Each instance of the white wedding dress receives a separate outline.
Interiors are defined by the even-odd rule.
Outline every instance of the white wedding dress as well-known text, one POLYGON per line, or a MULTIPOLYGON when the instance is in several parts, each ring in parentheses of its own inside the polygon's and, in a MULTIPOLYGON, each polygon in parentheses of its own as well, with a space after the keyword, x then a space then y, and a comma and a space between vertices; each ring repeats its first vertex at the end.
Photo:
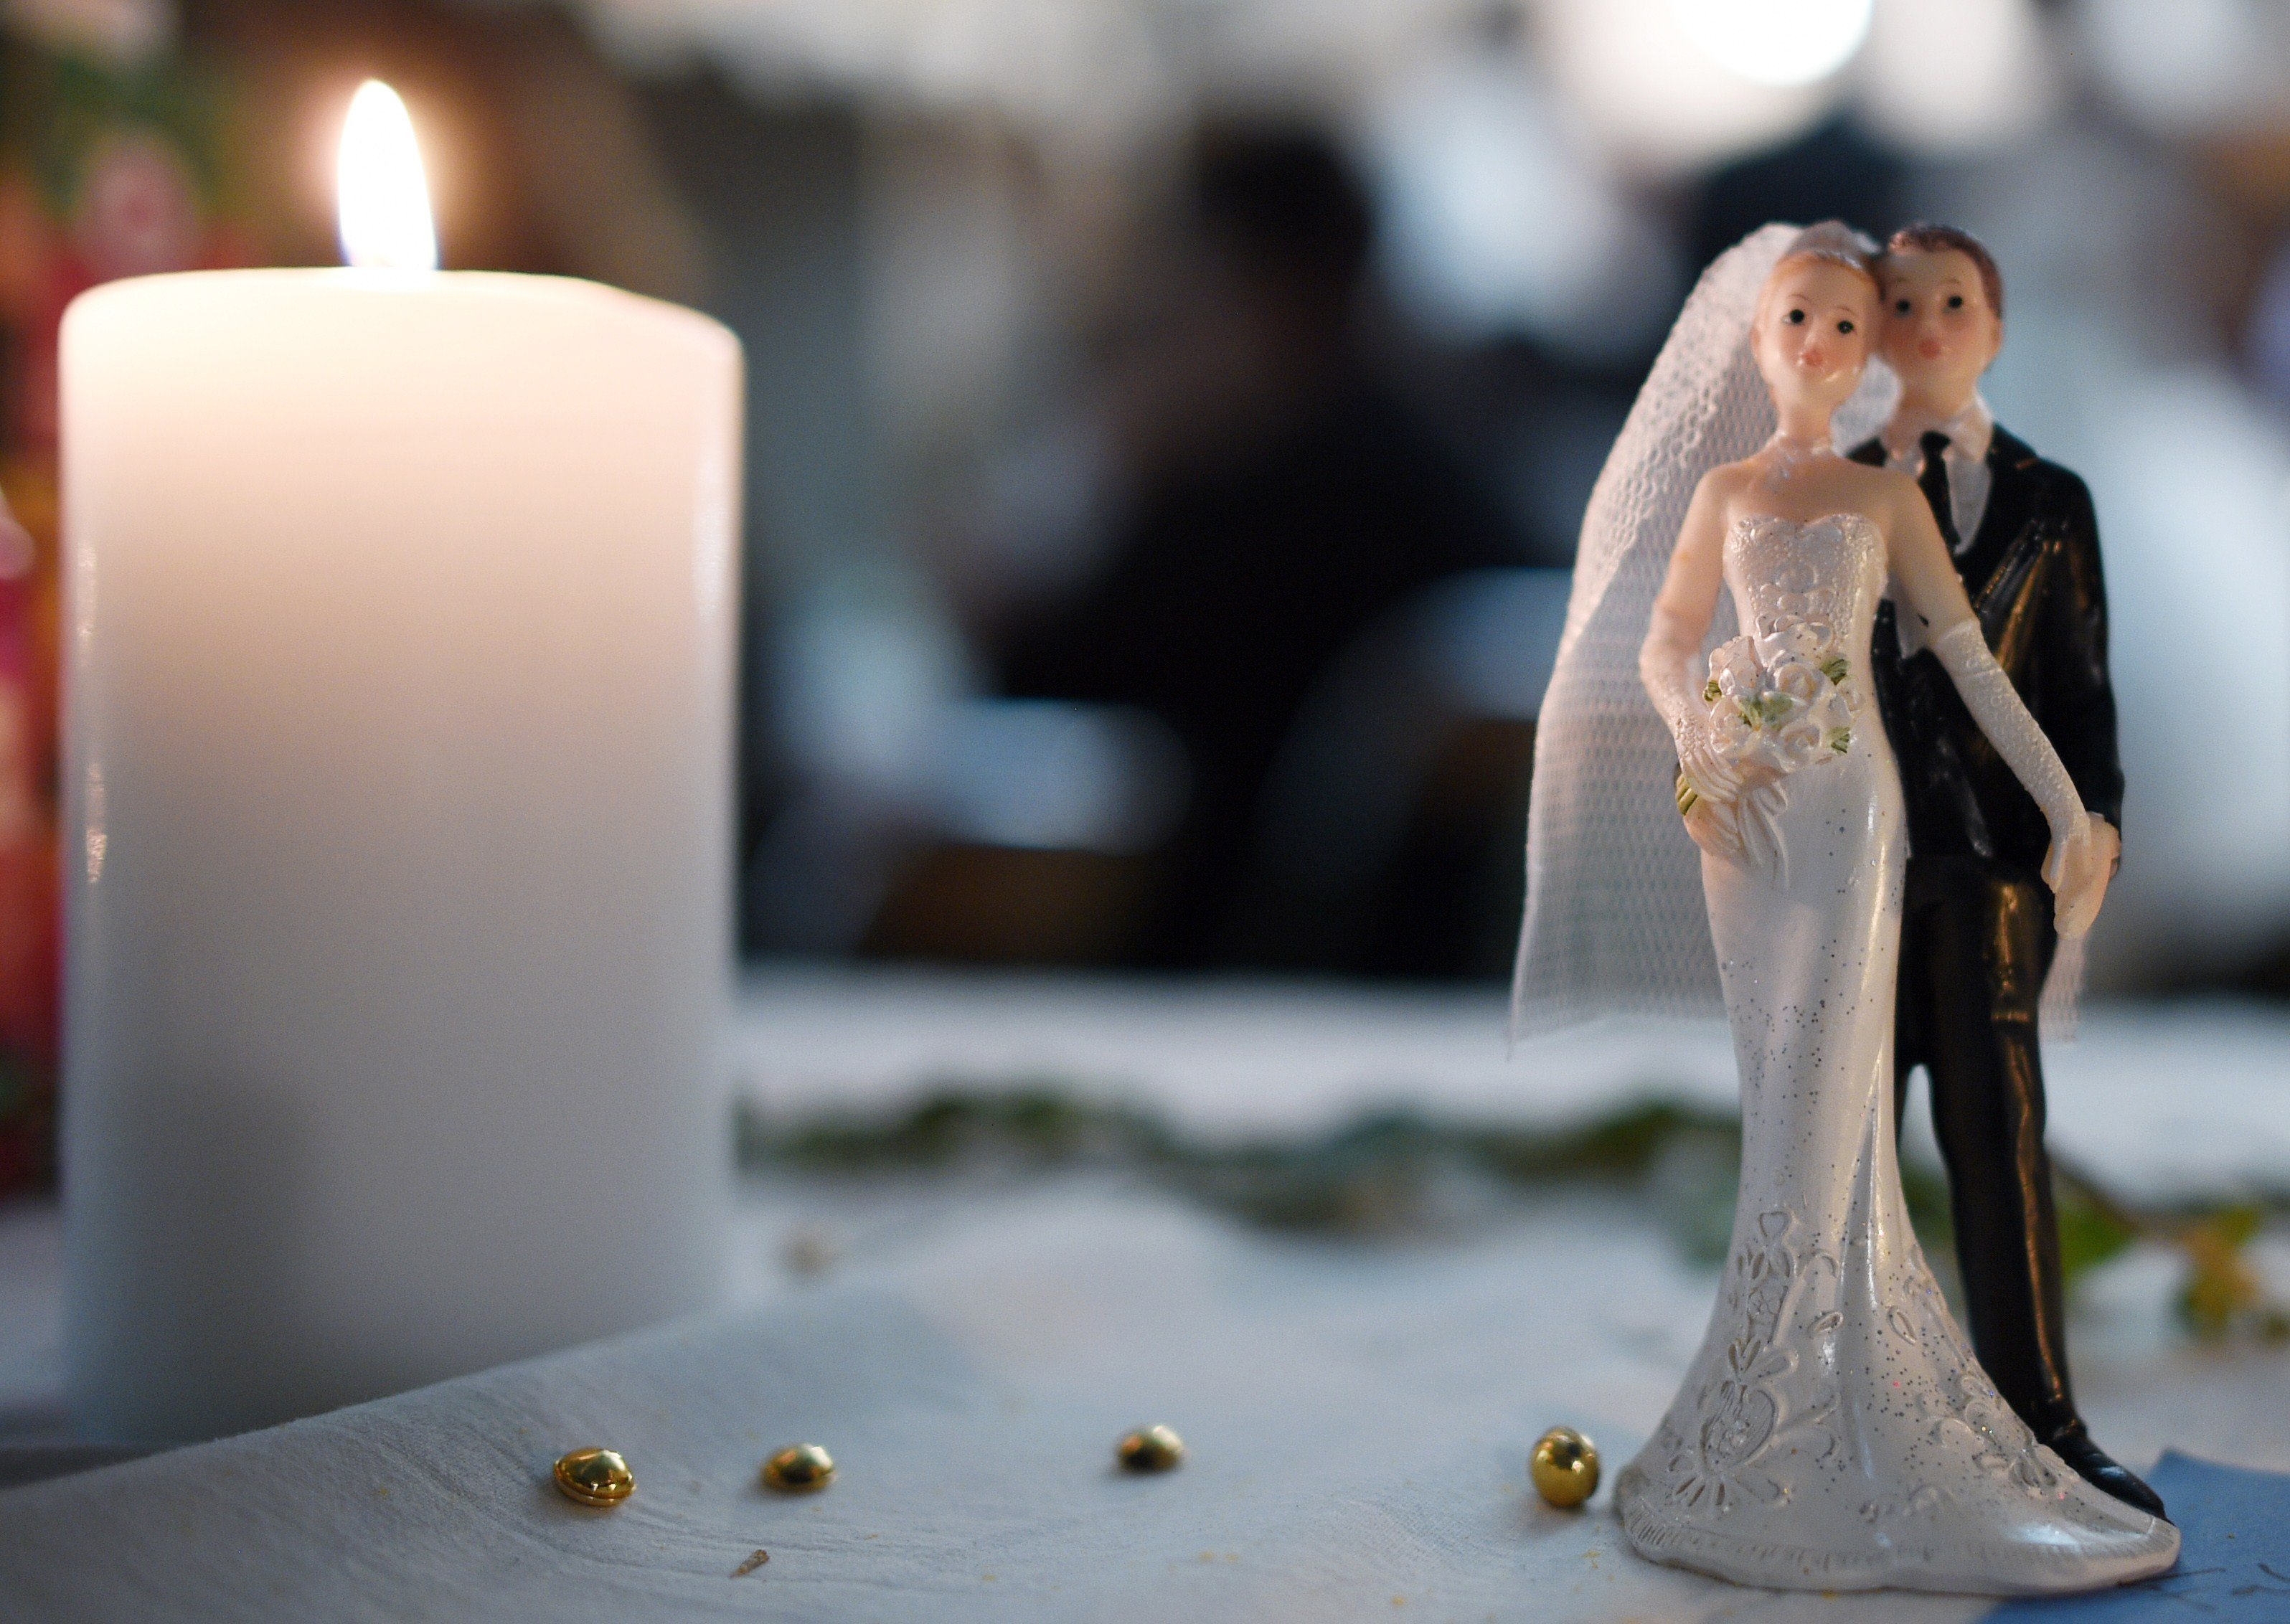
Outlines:
MULTIPOLYGON (((1615 1500, 1629 1539, 1643 1555, 1747 1584, 1830 1589, 1893 1587, 1990 1593, 2086 1589, 2165 1570, 2176 1559, 2178 1531, 2094 1489, 2036 1440, 1995 1391, 1942 1300, 1906 1215, 1894 1146, 1892 1043, 1906 836, 1899 772, 1865 691, 1846 746, 1750 796, 1778 856, 1753 871, 1705 854, 1701 859, 1708 916, 1741 1075, 1743 1157, 1734 1231, 1710 1325, 1679 1393, 1649 1444, 1619 1476, 1615 1500)), ((1742 628, 1765 648, 1807 621, 1861 673, 1867 671, 1871 623, 1886 577, 1883 537, 1865 516, 1848 513, 1804 524, 1772 518, 1744 520, 1726 538, 1723 566, 1742 628)))

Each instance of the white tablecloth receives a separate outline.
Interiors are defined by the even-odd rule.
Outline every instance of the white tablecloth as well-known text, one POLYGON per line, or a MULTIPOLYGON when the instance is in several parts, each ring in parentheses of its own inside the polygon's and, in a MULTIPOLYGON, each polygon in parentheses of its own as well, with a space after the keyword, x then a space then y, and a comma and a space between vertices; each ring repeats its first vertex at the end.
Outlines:
MULTIPOLYGON (((873 1195, 784 1184, 758 1192, 743 1243, 759 1277, 792 1228, 815 1227, 845 1250, 824 1279, 780 1285, 751 1307, 295 1424, 0 1494, 0 1612, 36 1619, 669 1619, 727 1616, 845 1620, 1963 1620, 1990 1610, 1976 1598, 1787 1596, 1742 1591, 1641 1562, 1624 1548, 1603 1494, 1586 1514, 1548 1510, 1525 1484, 1530 1442, 1555 1420, 1584 1426, 1618 1466, 1660 1414, 1707 1312, 1714 1276, 1685 1265, 1658 1232, 1620 1204, 1580 1198, 1438 1242, 1387 1248, 1271 1238, 1103 1178, 1024 1185, 873 1195), (621 1449, 639 1478, 635 1500, 611 1513, 572 1507, 548 1481, 559 1452, 597 1443, 621 1449), (842 1472, 824 1495, 784 1500, 757 1486, 760 1460, 797 1440, 826 1444, 842 1472), (1120 1476, 1109 1451, 1124 1428, 1157 1419, 1186 1436, 1193 1458, 1165 1477, 1120 1476), (733 1578, 757 1548, 769 1562, 733 1578)), ((2290 1470, 2289 1364, 2278 1353, 2198 1353, 2163 1329, 2164 1260, 2134 1258, 2102 1282, 2076 1333, 2083 1398, 2102 1441, 2143 1468, 2166 1444, 2251 1467, 2290 1470)))

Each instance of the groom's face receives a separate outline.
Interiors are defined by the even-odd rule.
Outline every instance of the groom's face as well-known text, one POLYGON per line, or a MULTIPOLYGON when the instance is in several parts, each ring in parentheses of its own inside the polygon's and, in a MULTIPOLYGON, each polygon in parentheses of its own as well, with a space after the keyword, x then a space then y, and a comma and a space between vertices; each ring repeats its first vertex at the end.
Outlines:
POLYGON ((1927 252, 1911 249, 1888 252, 1879 267, 1883 298, 1879 352, 1902 379, 1905 391, 1930 407, 1951 412, 1967 401, 2002 345, 2001 322, 1989 303, 1979 268, 1970 256, 1955 248, 1927 252))

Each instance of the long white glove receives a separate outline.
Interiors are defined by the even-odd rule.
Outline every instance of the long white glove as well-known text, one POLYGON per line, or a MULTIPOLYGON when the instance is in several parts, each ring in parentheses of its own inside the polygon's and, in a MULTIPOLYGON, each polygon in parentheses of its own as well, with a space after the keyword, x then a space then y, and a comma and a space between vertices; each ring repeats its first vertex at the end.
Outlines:
POLYGON ((1672 733, 1684 778, 1699 796, 1715 802, 1732 803, 1744 787, 1739 771, 1714 752, 1702 692, 1707 672, 1700 671, 1702 632, 1657 605, 1640 656, 1641 682, 1672 733))
POLYGON ((2093 838, 2091 821, 2067 769, 1987 645, 1979 620, 1971 617, 1948 628, 1930 644, 1976 723, 2041 809, 2051 828, 2054 850, 2044 876, 2056 886, 2072 844, 2093 838))

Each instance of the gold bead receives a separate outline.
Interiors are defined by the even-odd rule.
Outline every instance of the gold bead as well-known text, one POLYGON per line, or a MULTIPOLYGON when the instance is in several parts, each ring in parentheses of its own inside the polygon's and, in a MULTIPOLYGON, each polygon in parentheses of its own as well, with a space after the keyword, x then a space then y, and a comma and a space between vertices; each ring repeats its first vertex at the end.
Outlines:
POLYGON ((1533 1484, 1543 1500, 1555 1507, 1567 1509, 1581 1505, 1596 1492, 1600 1478, 1599 1457, 1594 1441, 1575 1428, 1562 1426, 1551 1428, 1538 1442, 1532 1454, 1530 1470, 1533 1484))
POLYGON ((1182 1439, 1166 1425, 1154 1424, 1133 1430, 1119 1439, 1116 1446, 1117 1459, 1123 1468, 1138 1473, 1162 1472, 1175 1468, 1182 1460, 1186 1451, 1182 1439))
POLYGON ((805 1444, 789 1447, 773 1455, 763 1467, 762 1480, 765 1486, 782 1492, 810 1492, 823 1489, 832 1481, 837 1468, 828 1452, 817 1444, 805 1444))
POLYGON ((568 1498, 589 1507, 613 1508, 634 1493, 635 1480, 623 1457, 611 1449, 591 1448, 571 1452, 557 1460, 553 1469, 556 1487, 568 1498))

